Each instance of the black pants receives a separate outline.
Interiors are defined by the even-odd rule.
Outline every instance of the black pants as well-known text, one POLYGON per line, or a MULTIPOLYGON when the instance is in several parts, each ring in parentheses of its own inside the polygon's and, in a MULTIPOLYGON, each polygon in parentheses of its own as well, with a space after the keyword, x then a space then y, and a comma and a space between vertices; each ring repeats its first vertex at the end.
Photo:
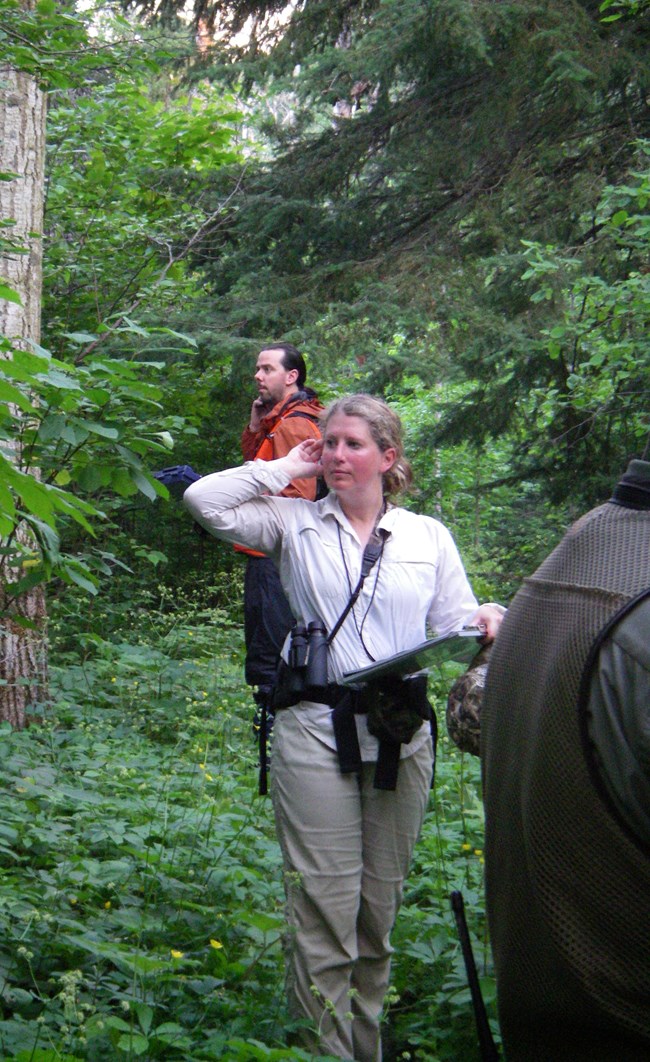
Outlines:
POLYGON ((245 678, 248 685, 267 688, 273 685, 281 649, 287 634, 293 625, 294 619, 282 588, 278 572, 272 561, 265 557, 248 557, 244 587, 244 618, 246 653, 245 678))

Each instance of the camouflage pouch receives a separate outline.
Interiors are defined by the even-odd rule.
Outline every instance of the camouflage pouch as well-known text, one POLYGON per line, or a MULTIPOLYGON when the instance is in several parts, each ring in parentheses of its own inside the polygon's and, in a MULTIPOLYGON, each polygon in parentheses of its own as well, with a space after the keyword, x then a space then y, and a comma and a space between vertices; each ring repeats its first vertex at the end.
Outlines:
POLYGON ((427 681, 425 676, 406 680, 390 676, 375 684, 370 684, 363 692, 363 706, 367 711, 367 723, 369 732, 380 741, 388 741, 400 744, 408 744, 426 719, 430 719, 431 709, 426 696, 427 681))
POLYGON ((463 751, 478 756, 480 743, 480 715, 491 647, 492 642, 479 650, 464 673, 454 682, 449 692, 446 713, 446 722, 450 739, 463 751))

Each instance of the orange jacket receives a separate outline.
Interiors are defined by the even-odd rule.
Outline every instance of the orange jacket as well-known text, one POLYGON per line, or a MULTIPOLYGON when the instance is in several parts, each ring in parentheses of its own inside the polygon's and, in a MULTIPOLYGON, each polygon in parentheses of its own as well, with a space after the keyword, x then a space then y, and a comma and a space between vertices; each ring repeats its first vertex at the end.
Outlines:
MULTIPOLYGON (((272 460, 286 455, 296 445, 305 439, 321 437, 318 418, 323 407, 313 391, 303 390, 296 393, 287 400, 279 403, 263 417, 259 430, 253 433, 247 426, 242 433, 241 440, 242 451, 245 460, 272 460)), ((280 494, 284 497, 301 497, 314 501, 318 484, 314 478, 303 478, 292 481, 280 494)), ((235 544, 235 549, 253 556, 264 556, 260 553, 235 544)))

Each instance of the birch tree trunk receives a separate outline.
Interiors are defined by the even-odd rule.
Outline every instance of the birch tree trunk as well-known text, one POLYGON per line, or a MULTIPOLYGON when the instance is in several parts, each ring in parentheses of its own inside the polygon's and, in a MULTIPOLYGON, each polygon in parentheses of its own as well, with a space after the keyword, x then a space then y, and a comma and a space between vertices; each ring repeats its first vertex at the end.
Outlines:
MULTIPOLYGON (((0 298, 0 332, 19 348, 40 340, 43 205, 44 201, 45 97, 34 78, 6 66, 0 66, 0 170, 15 175, 12 180, 0 180, 0 218, 13 222, 7 234, 22 247, 25 253, 4 252, 0 264, 0 275, 20 294, 22 305, 0 298)), ((12 593, 12 586, 24 572, 16 563, 17 545, 29 541, 29 528, 17 527, 15 536, 0 541, 0 719, 20 728, 26 724, 28 708, 43 702, 46 693, 47 665, 45 597, 41 586, 17 597, 12 593)), ((13 451, 14 461, 21 462, 20 444, 16 439, 13 451)))

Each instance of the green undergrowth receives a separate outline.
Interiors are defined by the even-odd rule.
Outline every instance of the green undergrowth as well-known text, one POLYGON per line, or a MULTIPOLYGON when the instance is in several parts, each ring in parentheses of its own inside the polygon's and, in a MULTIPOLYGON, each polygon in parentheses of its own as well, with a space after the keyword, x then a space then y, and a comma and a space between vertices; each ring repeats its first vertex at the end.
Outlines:
MULTIPOLYGON (((296 1043, 296 1030, 285 1009, 282 958, 283 906, 279 851, 274 836, 270 802, 257 794, 257 755, 251 727, 252 703, 242 680, 242 636, 224 612, 169 598, 164 593, 140 598, 117 623, 115 613, 56 606, 52 623, 51 702, 24 732, 0 731, 0 1058, 34 1062, 127 1059, 311 1059, 296 1043)), ((385 1059, 468 1060, 478 1057, 469 993, 448 898, 452 888, 463 891, 489 1011, 493 1010, 482 891, 482 819, 477 762, 459 754, 444 733, 444 701, 439 695, 441 730, 436 788, 394 936, 393 986, 386 1006, 385 1059)))

